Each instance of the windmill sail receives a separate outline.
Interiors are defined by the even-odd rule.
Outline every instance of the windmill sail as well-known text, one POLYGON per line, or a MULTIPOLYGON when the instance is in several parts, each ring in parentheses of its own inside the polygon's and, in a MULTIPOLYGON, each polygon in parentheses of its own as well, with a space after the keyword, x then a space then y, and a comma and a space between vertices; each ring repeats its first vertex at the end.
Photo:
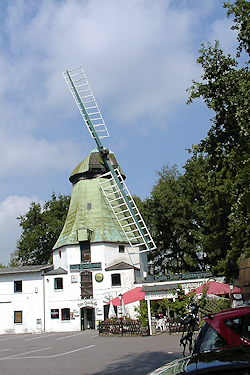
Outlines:
POLYGON ((82 116, 92 137, 95 139, 98 149, 109 172, 106 176, 106 180, 103 181, 104 174, 99 180, 99 182, 104 195, 111 209, 115 215, 127 239, 132 247, 139 246, 143 246, 145 250, 140 247, 140 251, 150 251, 156 248, 153 240, 127 188, 118 170, 115 170, 109 160, 108 155, 109 151, 102 146, 101 139, 109 136, 108 131, 95 99, 82 68, 72 70, 63 72, 63 75, 74 98, 82 116))
POLYGON ((144 246, 146 248, 145 252, 149 250, 148 245, 151 250, 156 249, 154 242, 138 209, 125 183, 119 170, 116 168, 115 172, 118 178, 122 185, 122 192, 112 174, 109 172, 103 175, 101 179, 98 179, 101 189, 112 210, 122 229, 130 245, 134 247, 144 246), (143 230, 144 236, 140 235, 143 230), (124 193, 127 199, 124 199, 124 193), (128 201, 130 203, 130 208, 128 205, 128 201), (131 207, 133 211, 131 213, 131 207))
POLYGON ((110 137, 106 126, 98 106, 94 96, 88 82, 84 72, 82 68, 78 68, 70 71, 63 72, 63 75, 72 94, 83 118, 92 137, 96 140, 98 138, 103 139, 101 138, 110 137))

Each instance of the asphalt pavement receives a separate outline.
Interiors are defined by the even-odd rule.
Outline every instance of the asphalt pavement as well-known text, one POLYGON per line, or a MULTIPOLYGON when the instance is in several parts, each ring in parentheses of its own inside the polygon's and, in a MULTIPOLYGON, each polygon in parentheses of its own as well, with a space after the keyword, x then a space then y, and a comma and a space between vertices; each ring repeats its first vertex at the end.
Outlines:
POLYGON ((102 375, 106 374, 117 375, 144 375, 160 366, 177 358, 182 357, 182 350, 179 344, 180 334, 175 334, 171 335, 164 333, 149 337, 129 337, 107 336, 99 336, 97 331, 91 330, 80 332, 47 333, 35 334, 5 335, 0 335, 0 374, 3 375, 76 375, 102 375))

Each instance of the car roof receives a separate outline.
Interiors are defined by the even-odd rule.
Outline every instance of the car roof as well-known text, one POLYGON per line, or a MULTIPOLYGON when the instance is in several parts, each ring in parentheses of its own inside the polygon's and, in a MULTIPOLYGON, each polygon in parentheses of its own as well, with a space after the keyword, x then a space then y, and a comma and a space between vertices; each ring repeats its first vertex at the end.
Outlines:
POLYGON ((175 361, 168 363, 160 368, 151 373, 151 375, 162 375, 187 373, 188 374, 216 374, 221 373, 225 374, 229 372, 233 373, 234 369, 246 369, 250 370, 250 347, 245 347, 243 348, 232 348, 201 353, 196 354, 191 356, 191 355, 175 361))
POLYGON ((202 319, 206 321, 209 320, 211 320, 215 318, 222 318, 222 319, 230 317, 239 316, 243 316, 248 314, 249 312, 250 314, 250 306, 242 306, 242 307, 227 309, 228 310, 223 310, 219 312, 209 314, 203 317, 202 319))

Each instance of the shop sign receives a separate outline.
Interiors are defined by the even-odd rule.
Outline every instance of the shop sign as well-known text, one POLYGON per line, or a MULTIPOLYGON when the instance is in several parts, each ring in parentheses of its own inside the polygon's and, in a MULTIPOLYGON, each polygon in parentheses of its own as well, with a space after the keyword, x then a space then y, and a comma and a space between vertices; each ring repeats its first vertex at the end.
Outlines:
POLYGON ((97 301, 93 299, 85 299, 83 300, 79 303, 76 305, 79 307, 90 307, 95 308, 97 304, 97 301))
POLYGON ((88 263, 84 263, 72 265, 70 265, 70 271, 75 271, 88 270, 95 269, 99 269, 103 268, 101 266, 101 262, 92 263, 90 262, 88 263))
POLYGON ((208 278, 213 276, 213 273, 211 272, 191 272, 193 273, 189 273, 171 274, 163 275, 159 276, 155 276, 154 279, 157 281, 167 281, 180 280, 193 279, 208 278))

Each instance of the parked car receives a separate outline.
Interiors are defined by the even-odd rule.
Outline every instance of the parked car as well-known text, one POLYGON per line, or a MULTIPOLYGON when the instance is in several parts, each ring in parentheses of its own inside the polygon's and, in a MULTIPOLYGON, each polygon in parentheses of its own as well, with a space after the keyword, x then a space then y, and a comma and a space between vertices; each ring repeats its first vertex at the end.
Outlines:
POLYGON ((218 350, 195 354, 176 360, 161 367, 147 375, 167 375, 180 374, 199 375, 203 374, 220 375, 224 374, 245 375, 250 375, 250 346, 246 347, 238 348, 231 348, 223 350, 218 350))
POLYGON ((230 347, 235 347, 250 346, 250 306, 242 306, 244 307, 233 308, 216 313, 210 314, 203 318, 205 322, 199 333, 193 348, 193 353, 199 353, 210 350, 213 350, 230 347))

